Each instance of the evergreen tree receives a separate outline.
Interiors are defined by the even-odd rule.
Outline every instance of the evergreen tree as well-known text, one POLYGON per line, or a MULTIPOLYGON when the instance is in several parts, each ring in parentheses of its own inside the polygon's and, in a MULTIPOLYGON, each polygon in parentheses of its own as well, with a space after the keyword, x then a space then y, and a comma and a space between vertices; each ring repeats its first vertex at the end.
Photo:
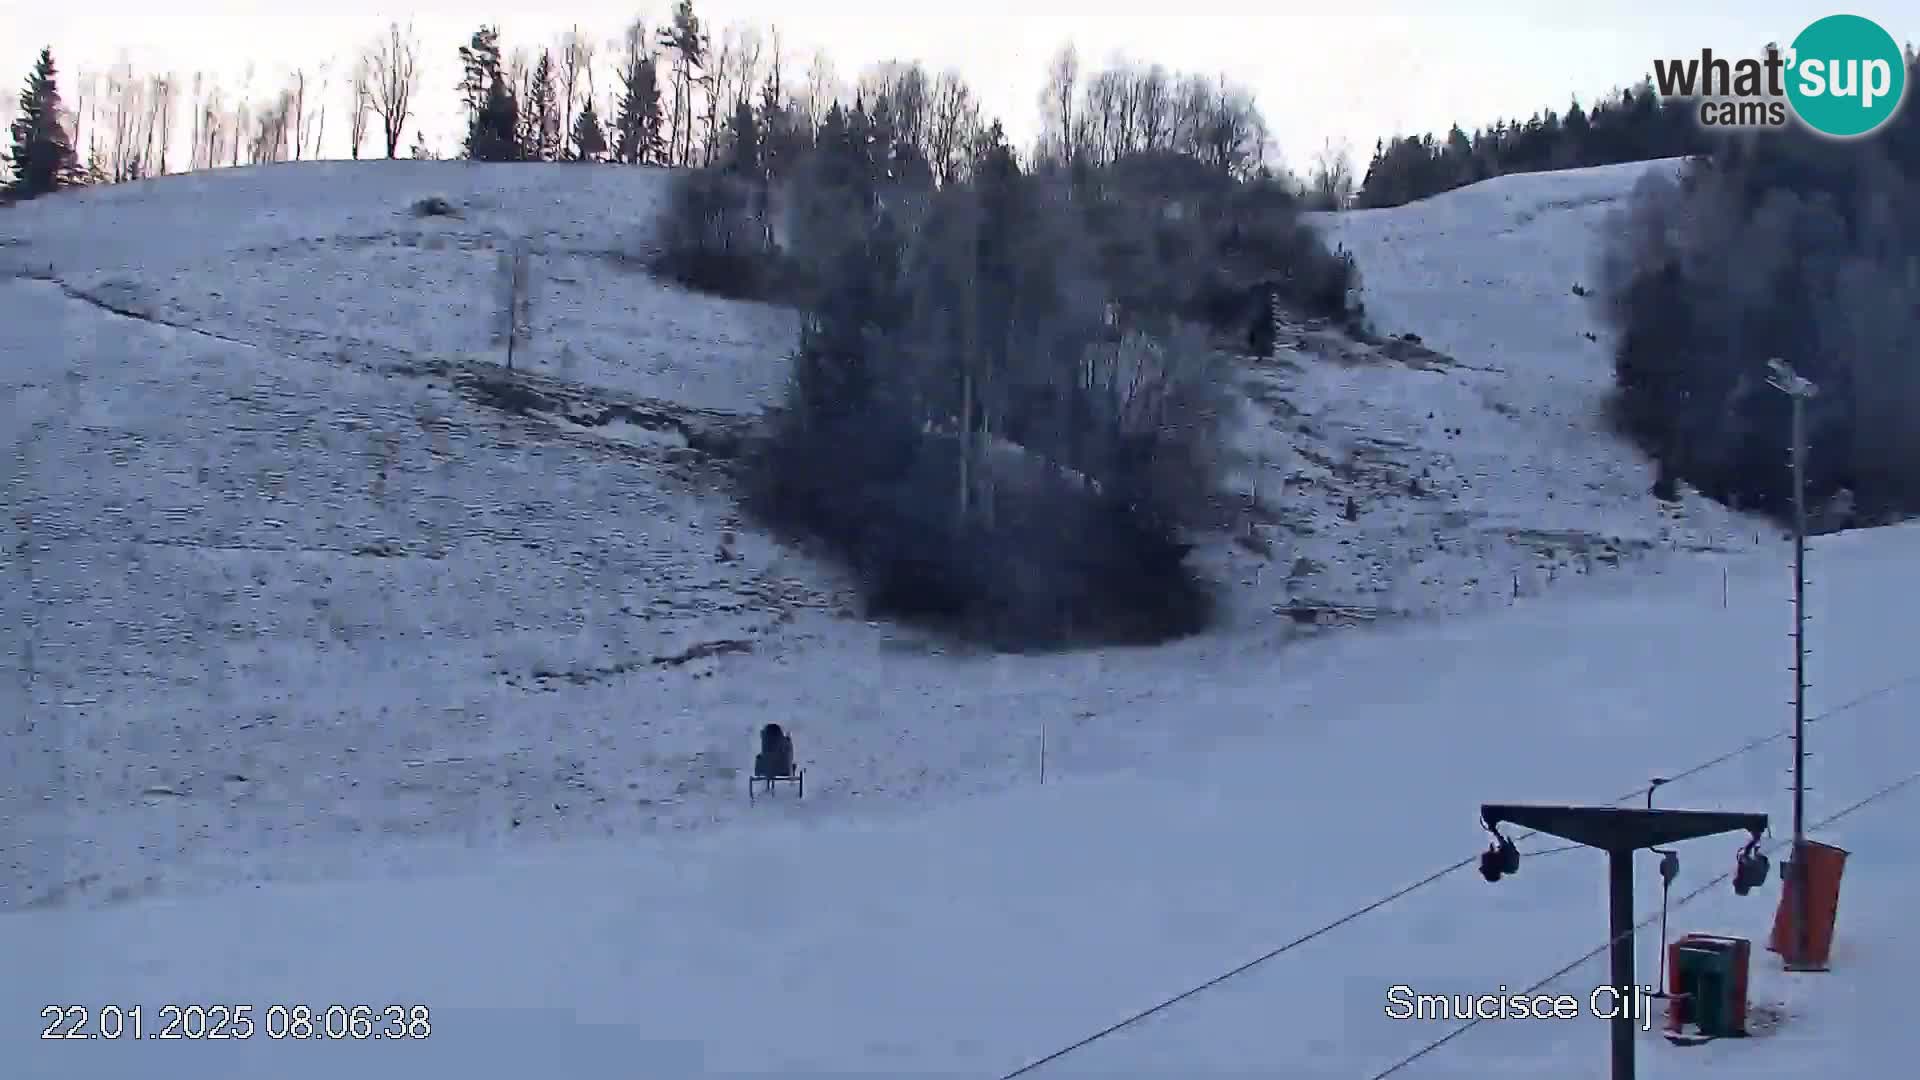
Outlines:
POLYGON ((469 126, 473 126, 487 105, 492 85, 499 79, 502 69, 497 27, 483 26, 472 35, 469 45, 463 46, 458 50, 464 73, 458 88, 467 111, 469 126))
POLYGON ((1443 153, 1444 163, 1443 173, 1449 186, 1459 185, 1473 182, 1473 144, 1467 133, 1456 123, 1449 131, 1443 153))
POLYGON ((693 89, 704 79, 709 42, 707 31, 693 9, 691 0, 678 0, 669 26, 661 28, 658 42, 674 58, 671 79, 674 102, 672 122, 672 143, 667 147, 666 164, 684 166, 692 164, 694 114, 693 109, 693 89))
POLYGON ((9 190, 15 197, 30 198, 82 182, 82 175, 70 137, 61 124, 61 100, 57 85, 57 72, 49 46, 42 50, 19 100, 18 115, 11 124, 12 148, 10 159, 13 177, 9 190))
POLYGON ((586 162, 598 161, 608 148, 606 137, 593 103, 590 97, 585 103, 577 117, 571 135, 574 160, 586 162))
POLYGON ((463 148, 465 156, 476 161, 511 161, 517 158, 518 103, 506 81, 502 67, 497 28, 483 26, 459 52, 465 73, 459 87, 468 112, 468 129, 463 148))
POLYGON ((811 147, 811 132, 795 109, 781 102, 777 65, 763 82, 758 116, 761 135, 762 172, 771 179, 786 177, 811 147))
POLYGON ((746 177, 759 177, 763 167, 759 126, 751 105, 745 100, 736 103, 729 125, 729 142, 725 170, 746 177))
POLYGON ((662 124, 663 117, 656 60, 652 55, 646 55, 620 74, 624 91, 618 104, 614 127, 614 153, 617 160, 627 164, 644 164, 658 162, 663 151, 662 124))
POLYGON ((512 94, 515 105, 515 147, 513 161, 538 161, 537 149, 540 142, 540 119, 533 105, 533 87, 532 72, 523 68, 519 73, 518 86, 514 88, 512 94))
POLYGON ((501 162, 519 160, 521 148, 518 136, 520 125, 518 104, 504 77, 497 72, 490 81, 484 104, 470 127, 465 150, 469 159, 477 161, 501 162))
POLYGON ((1590 159, 1590 149, 1591 125, 1587 114, 1576 98, 1571 101, 1564 123, 1566 149, 1565 164, 1571 167, 1579 167, 1588 164, 1590 159))
POLYGON ((524 106, 531 125, 532 145, 526 147, 528 160, 551 162, 559 159, 563 148, 558 96, 550 50, 543 50, 533 72, 530 89, 524 106))
POLYGON ((863 190, 871 190, 873 180, 879 175, 875 164, 872 143, 872 126, 862 95, 856 94, 854 109, 847 115, 844 137, 848 163, 863 177, 863 190))

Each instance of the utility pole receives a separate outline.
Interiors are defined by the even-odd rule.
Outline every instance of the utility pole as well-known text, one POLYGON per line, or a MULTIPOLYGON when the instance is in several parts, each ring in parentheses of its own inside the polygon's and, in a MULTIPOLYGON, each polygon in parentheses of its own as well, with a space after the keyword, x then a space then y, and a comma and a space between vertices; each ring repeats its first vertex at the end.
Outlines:
POLYGON ((1798 955, 1786 958, 1789 970, 1810 957, 1810 919, 1808 913, 1804 823, 1806 749, 1805 744, 1805 555, 1807 524, 1805 500, 1805 402, 1817 394, 1817 386, 1797 374, 1782 360, 1776 357, 1768 362, 1773 374, 1768 385, 1788 395, 1791 402, 1791 453, 1790 460, 1794 510, 1794 563, 1793 638, 1794 646, 1792 858, 1784 878, 1792 900, 1792 927, 1798 955))

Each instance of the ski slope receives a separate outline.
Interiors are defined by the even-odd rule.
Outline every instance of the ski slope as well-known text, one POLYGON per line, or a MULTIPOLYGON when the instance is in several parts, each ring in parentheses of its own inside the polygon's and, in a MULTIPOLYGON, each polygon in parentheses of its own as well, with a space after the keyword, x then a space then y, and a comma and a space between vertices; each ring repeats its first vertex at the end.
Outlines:
MULTIPOLYGON (((280 165, 97 189, 0 213, 0 475, 8 511, 0 523, 0 956, 33 978, 0 982, 22 1037, 0 1052, 0 1075, 86 1078, 152 1070, 124 1046, 32 1040, 45 1003, 428 1004, 436 1033, 420 1043, 266 1048, 267 1038, 155 1050, 192 1076, 633 1074, 1002 1075, 1472 854, 1479 801, 1602 800, 1778 731, 1786 717, 1786 549, 1771 531, 1698 500, 1653 503, 1647 464, 1603 429, 1607 337, 1578 293, 1598 227, 1650 164, 1497 180, 1406 207, 1323 221, 1360 259, 1380 331, 1421 336, 1424 350, 1293 328, 1279 362, 1248 365, 1243 517, 1202 551, 1233 601, 1227 626, 1173 646, 1049 656, 984 656, 858 618, 836 573, 754 532, 722 495, 725 439, 779 391, 792 313, 667 290, 640 272, 662 175, 646 170, 398 162, 280 165), (508 408, 488 325, 497 255, 524 240, 535 253, 535 342, 518 360, 522 407, 508 408), (741 792, 754 729, 772 719, 796 731, 808 797, 748 807, 741 792), (1366 632, 1321 635, 1275 612, 1317 603, 1375 615, 1366 632), (460 216, 419 218, 410 207, 441 195, 460 216)), ((1602 941, 1599 859, 1558 853, 1493 887, 1464 869, 1035 1073, 1179 1076, 1245 1069, 1366 1080, 1446 1031, 1384 1017, 1387 985, 1437 993, 1530 983, 1602 941)), ((1768 1039, 1688 1051, 1651 1041, 1642 1075, 1796 1075, 1832 1063, 1871 1074, 1892 1018, 1868 1003, 1903 958, 1902 793, 1840 822, 1834 835, 1860 852, 1843 900, 1842 968, 1819 995, 1760 976, 1792 1016, 1768 1039)), ((1911 592, 1913 529, 1821 537, 1814 549, 1816 710, 1916 674, 1896 596, 1911 592)), ((1912 770, 1911 687, 1865 701, 1820 730, 1815 819, 1912 770)), ((1482 1024, 1398 1075, 1603 1075, 1604 1031, 1578 1024, 1482 1024)), ((1776 740, 1662 792, 1668 804, 1767 810, 1783 830, 1785 743, 1776 740)), ((1772 910, 1764 896, 1705 895, 1675 927, 1760 934, 1772 910)), ((1679 888, 1728 866, 1732 839, 1690 845, 1679 888)), ((1560 981, 1582 995, 1605 977, 1597 961, 1560 981)))
MULTIPOLYGON (((1786 716, 1781 551, 1727 561, 1706 558, 1657 578, 1585 584, 1521 606, 1412 632, 1341 636, 1306 645, 1233 682, 1190 687, 1190 712, 1259 715, 1266 722, 1215 748, 1163 752, 1149 769, 1066 780, 884 820, 804 815, 792 800, 760 805, 761 827, 579 843, 445 877, 266 885, 211 898, 157 899, 100 910, 36 910, 0 918, 0 951, 33 977, 0 985, 0 1002, 22 1030, 8 1045, 9 1075, 92 1078, 166 1067, 196 1077, 635 1075, 1001 1075, 1349 912, 1476 850, 1479 801, 1602 801, 1778 730, 1786 716), (48 1001, 156 1007, 161 1003, 429 1005, 434 1031, 425 1041, 276 1047, 267 1039, 154 1047, 28 1039, 33 1014, 48 1001)), ((1365 1080, 1451 1026, 1385 1017, 1389 986, 1432 994, 1522 989, 1605 941, 1603 859, 1578 852, 1528 858, 1517 876, 1489 886, 1468 867, 1034 1073, 1038 1075, 1189 1077, 1233 1072, 1365 1080)), ((1785 978, 1759 953, 1752 997, 1787 1016, 1767 1037, 1682 1050, 1643 1036, 1643 1077, 1891 1075, 1904 1030, 1896 984, 1915 949, 1903 915, 1920 896, 1909 830, 1919 784, 1815 834, 1852 849, 1832 973, 1785 978)), ((1816 712, 1911 673, 1910 635, 1881 601, 1916 587, 1913 527, 1825 538, 1815 547, 1816 712)), ((1808 818, 1817 821, 1920 766, 1913 685, 1840 712, 1821 726, 1808 818)), ((1588 1019, 1484 1023, 1403 1072, 1413 1077, 1606 1076, 1604 1024, 1588 1019)), ((1661 805, 1767 811, 1786 835, 1783 740, 1663 788, 1661 805)), ((1778 891, 1776 880, 1744 899, 1723 884, 1673 913, 1673 929, 1763 937, 1778 891)), ((1730 868, 1736 836, 1684 844, 1676 897, 1730 868)), ((1599 959, 1546 987, 1585 998, 1607 977, 1599 959)), ((1647 855, 1638 888, 1642 912, 1657 911, 1658 879, 1647 855)), ((1652 982, 1654 945, 1641 940, 1642 979, 1652 982)))
MULTIPOLYGON (((1126 768, 1266 721, 1191 711, 1192 686, 1229 683, 1312 630, 1276 612, 1328 604, 1390 621, 1496 608, 1614 567, 1757 543, 1762 530, 1697 499, 1665 510, 1647 496, 1647 465, 1597 425, 1605 355, 1573 329, 1592 319, 1560 282, 1589 249, 1598 204, 1559 198, 1566 178, 1503 178, 1491 190, 1550 185, 1533 203, 1473 190, 1332 225, 1368 266, 1368 303, 1394 331, 1423 330, 1453 354, 1407 357, 1327 334, 1304 334, 1282 364, 1248 366, 1247 474, 1235 525, 1201 545, 1232 618, 1216 633, 1161 650, 1044 657, 964 657, 914 632, 861 622, 839 575, 747 526, 724 493, 724 441, 779 392, 793 313, 666 289, 640 270, 667 174, 638 168, 325 161, 178 176, 37 200, 0 214, 0 385, 6 386, 9 519, 0 605, 13 693, 25 694, 0 804, 16 821, 0 905, 110 903, 130 896, 381 869, 457 868, 472 853, 733 822, 752 731, 770 719, 797 726, 817 761, 807 814, 918 806, 929 795, 1001 791, 1032 779, 1040 721, 1063 733, 1048 760, 1059 774, 1126 768), (491 332, 499 255, 523 243, 533 252, 533 342, 517 356, 515 404, 491 332), (1456 312, 1477 305, 1480 333, 1511 324, 1501 342, 1447 336, 1456 312), (1440 271, 1453 265, 1501 267, 1500 288, 1440 271), (414 205, 441 196, 457 216, 420 217, 414 205)), ((1620 196, 1635 174, 1616 168, 1580 182, 1620 196)))

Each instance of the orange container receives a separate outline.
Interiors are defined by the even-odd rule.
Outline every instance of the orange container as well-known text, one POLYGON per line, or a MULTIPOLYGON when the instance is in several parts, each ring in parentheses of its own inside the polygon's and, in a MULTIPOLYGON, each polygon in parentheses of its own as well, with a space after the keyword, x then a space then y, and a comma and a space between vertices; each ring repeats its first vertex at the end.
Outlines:
POLYGON ((1768 949, 1779 954, 1788 965, 1824 969, 1827 965, 1837 920, 1837 906, 1844 867, 1849 851, 1809 839, 1803 843, 1804 874, 1795 873, 1798 868, 1787 866, 1768 949), (1806 891, 1806 910, 1809 921, 1805 955, 1800 955, 1800 943, 1793 931, 1796 890, 1803 886, 1806 891))

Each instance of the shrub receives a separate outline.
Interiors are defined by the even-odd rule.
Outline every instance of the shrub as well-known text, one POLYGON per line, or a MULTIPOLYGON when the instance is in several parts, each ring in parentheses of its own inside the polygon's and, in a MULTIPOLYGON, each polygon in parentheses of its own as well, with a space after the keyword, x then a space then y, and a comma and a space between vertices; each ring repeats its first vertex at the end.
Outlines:
POLYGON ((426 196, 411 204, 411 212, 418 217, 442 217, 457 218, 461 216, 458 210, 449 200, 442 196, 426 196))
POLYGON ((712 170, 695 170, 678 174, 672 182, 667 206, 659 221, 658 253, 653 264, 655 272, 688 288, 736 299, 766 299, 776 294, 780 284, 779 260, 767 218, 766 186, 754 179, 712 170))

